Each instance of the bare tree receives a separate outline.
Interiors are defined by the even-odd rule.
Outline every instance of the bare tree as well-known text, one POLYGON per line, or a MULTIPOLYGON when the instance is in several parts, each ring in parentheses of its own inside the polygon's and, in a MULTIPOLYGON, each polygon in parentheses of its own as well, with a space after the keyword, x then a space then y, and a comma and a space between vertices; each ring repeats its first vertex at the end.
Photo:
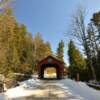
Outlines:
POLYGON ((8 8, 12 8, 12 3, 16 0, 0 0, 0 13, 4 13, 4 11, 8 8))
POLYGON ((91 48, 89 48, 87 41, 87 32, 85 22, 86 10, 82 7, 80 7, 77 9, 76 10, 72 17, 71 28, 71 33, 74 34, 72 35, 76 37, 83 47, 88 60, 89 64, 90 67, 92 72, 93 78, 95 80, 96 80, 96 76, 95 71, 93 65, 91 53, 91 48))

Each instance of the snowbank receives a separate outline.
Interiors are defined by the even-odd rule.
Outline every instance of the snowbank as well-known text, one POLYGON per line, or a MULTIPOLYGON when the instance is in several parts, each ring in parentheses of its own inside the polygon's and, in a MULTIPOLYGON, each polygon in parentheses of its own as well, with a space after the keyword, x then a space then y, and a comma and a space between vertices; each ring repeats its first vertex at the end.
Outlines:
MULTIPOLYGON (((65 86, 63 87, 65 87, 69 88, 69 91, 70 89, 72 93, 75 94, 79 95, 85 99, 83 100, 100 100, 100 91, 94 89, 89 87, 90 86, 85 85, 87 84, 82 82, 77 82, 73 80, 67 79, 64 80, 60 82, 65 86)), ((65 89, 66 89, 67 88, 65 88, 65 89)))
MULTIPOLYGON (((35 79, 30 79, 26 81, 20 83, 20 84, 21 85, 14 88, 6 90, 8 91, 4 94, 9 98, 16 98, 20 97, 31 96, 32 95, 40 92, 38 88, 35 92, 36 87, 41 84, 39 80, 35 79)), ((1 100, 1 99, 0 98, 0 100, 1 100)))

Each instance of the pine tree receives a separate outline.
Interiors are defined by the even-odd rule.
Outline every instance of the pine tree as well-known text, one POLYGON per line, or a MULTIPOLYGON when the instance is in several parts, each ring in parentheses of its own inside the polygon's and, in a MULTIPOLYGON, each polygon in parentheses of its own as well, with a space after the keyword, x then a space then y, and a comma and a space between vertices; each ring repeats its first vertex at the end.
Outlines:
POLYGON ((81 74, 82 71, 86 69, 86 63, 83 57, 80 52, 76 47, 73 41, 71 39, 70 42, 68 46, 68 52, 69 60, 70 68, 69 66, 71 76, 72 78, 76 78, 77 73, 78 74, 81 74))
POLYGON ((46 53, 45 51, 46 54, 44 55, 48 56, 53 54, 52 51, 51 46, 49 42, 46 42, 45 45, 46 51, 45 49, 46 53))
POLYGON ((46 42, 44 42, 40 33, 38 33, 34 36, 33 40, 34 48, 34 59, 36 64, 41 60, 48 56, 49 55, 53 54, 52 53, 51 47, 49 42, 44 43, 46 42))
POLYGON ((33 66, 33 39, 29 32, 28 34, 26 27, 24 26, 26 25, 21 25, 17 22, 12 14, 11 9, 6 9, 4 14, 3 12, 2 15, 0 17, 0 52, 3 52, 1 53, 0 54, 0 73, 4 74, 8 74, 10 72, 20 72, 18 73, 22 72, 23 73, 30 70, 33 66))
POLYGON ((64 44, 63 40, 61 40, 58 45, 57 52, 57 58, 62 61, 63 61, 64 51, 64 44))

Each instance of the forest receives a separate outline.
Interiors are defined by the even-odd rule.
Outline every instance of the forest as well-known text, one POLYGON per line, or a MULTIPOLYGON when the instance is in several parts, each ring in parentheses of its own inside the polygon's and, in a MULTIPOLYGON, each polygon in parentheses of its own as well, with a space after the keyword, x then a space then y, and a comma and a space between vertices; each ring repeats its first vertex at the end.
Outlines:
POLYGON ((56 57, 58 59, 64 62, 64 48, 68 47, 68 51, 66 51, 66 55, 68 56, 69 60, 69 66, 65 67, 67 73, 69 78, 76 79, 83 81, 94 80, 100 80, 100 33, 100 12, 97 12, 92 15, 94 16, 91 16, 90 22, 87 26, 85 23, 85 14, 84 9, 80 8, 76 10, 75 14, 72 16, 71 27, 71 33, 67 33, 70 34, 74 34, 71 36, 76 37, 76 40, 80 43, 80 47, 82 47, 82 50, 78 48, 76 44, 74 39, 70 39, 70 41, 67 46, 66 44, 65 46, 64 40, 59 41, 58 47, 56 51, 56 54, 53 53, 51 45, 48 41, 45 42, 42 37, 41 33, 36 33, 34 37, 33 38, 32 33, 29 33, 25 25, 19 23, 13 15, 13 13, 12 9, 8 9, 7 7, 7 9, 0 13, 0 74, 3 74, 5 77, 9 76, 10 73, 17 73, 30 74, 30 75, 36 72, 36 67, 38 62, 44 58, 50 55, 52 55, 56 57))

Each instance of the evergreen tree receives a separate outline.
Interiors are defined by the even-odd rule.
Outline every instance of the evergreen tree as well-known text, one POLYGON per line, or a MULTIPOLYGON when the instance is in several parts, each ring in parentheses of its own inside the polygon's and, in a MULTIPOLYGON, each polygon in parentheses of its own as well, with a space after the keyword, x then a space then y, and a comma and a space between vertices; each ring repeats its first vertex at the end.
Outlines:
MULTIPOLYGON (((97 12, 93 14, 91 21, 93 28, 94 33, 93 36, 95 39, 94 43, 96 44, 94 49, 93 53, 95 53, 94 59, 95 58, 94 60, 93 58, 93 65, 95 69, 97 80, 100 80, 100 72, 99 74, 100 68, 100 57, 99 59, 100 53, 100 12, 97 12)), ((94 40, 89 40, 92 41, 94 40)), ((93 33, 93 32, 92 31, 92 33, 93 33)))
POLYGON ((64 44, 63 40, 61 40, 58 45, 57 52, 57 57, 58 59, 63 61, 64 51, 64 44))
POLYGON ((47 42, 45 43, 46 49, 46 54, 44 55, 48 56, 53 54, 52 51, 51 46, 49 42, 47 42))
POLYGON ((70 42, 68 46, 68 51, 69 61, 70 67, 69 68, 71 76, 71 77, 76 79, 76 75, 79 74, 80 74, 80 78, 82 79, 82 75, 81 77, 82 71, 86 70, 86 63, 80 52, 76 47, 74 44, 74 43, 71 39, 70 42))
POLYGON ((41 60, 48 56, 49 55, 53 54, 52 53, 51 47, 49 42, 44 43, 46 42, 44 42, 40 33, 38 33, 34 36, 33 40, 34 48, 34 52, 33 56, 34 54, 34 59, 35 65, 41 60))
POLYGON ((33 60, 32 62, 33 56, 33 40, 31 35, 27 31, 26 27, 23 25, 21 25, 17 22, 12 14, 11 9, 6 9, 4 14, 3 12, 0 17, 0 52, 3 52, 1 53, 0 54, 0 73, 4 74, 8 74, 10 72, 20 72, 18 73, 22 72, 23 73, 30 70, 31 67, 32 69, 33 64, 33 60), (29 59, 30 57, 30 61, 29 59), (25 65, 27 66, 24 66, 25 65))

